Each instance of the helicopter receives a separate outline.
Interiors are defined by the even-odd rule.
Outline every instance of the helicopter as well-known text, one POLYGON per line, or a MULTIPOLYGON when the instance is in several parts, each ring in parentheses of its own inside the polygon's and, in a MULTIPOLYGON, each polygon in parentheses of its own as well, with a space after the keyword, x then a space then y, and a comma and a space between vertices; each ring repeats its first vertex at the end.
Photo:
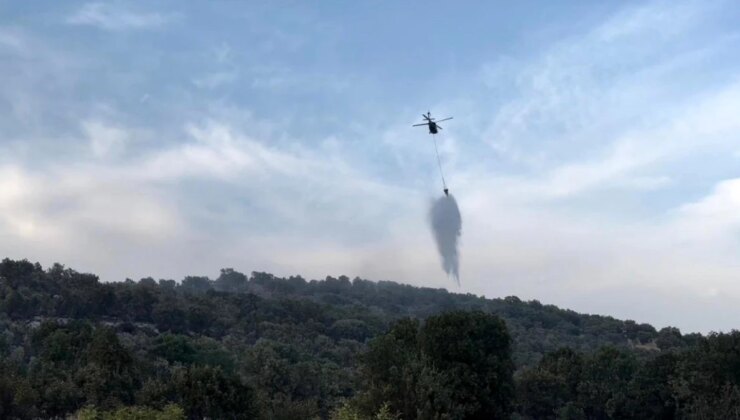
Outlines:
POLYGON ((441 120, 435 121, 435 119, 431 117, 431 113, 429 110, 426 114, 422 114, 422 117, 427 121, 423 123, 413 125, 413 127, 422 126, 428 126, 429 134, 432 134, 434 139, 435 151, 439 168, 443 186, 443 191, 445 196, 449 196, 449 190, 447 187, 443 172, 438 147, 437 149, 436 135, 442 128, 438 123, 442 121, 445 121, 453 119, 453 117, 449 117, 441 120))
POLYGON ((422 117, 427 121, 423 123, 413 125, 414 127, 419 126, 428 126, 429 130, 429 134, 437 134, 439 130, 443 128, 437 123, 444 121, 453 119, 453 117, 449 117, 435 122, 435 118, 432 118, 430 111, 426 114, 422 114, 422 117))

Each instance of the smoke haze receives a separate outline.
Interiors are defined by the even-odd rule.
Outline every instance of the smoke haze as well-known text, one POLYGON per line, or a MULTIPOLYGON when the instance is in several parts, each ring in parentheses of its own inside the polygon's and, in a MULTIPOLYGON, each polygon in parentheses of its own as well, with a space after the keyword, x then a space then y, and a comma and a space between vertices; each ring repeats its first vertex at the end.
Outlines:
POLYGON ((459 273, 459 262, 458 241, 461 234, 461 226, 462 222, 460 212, 454 196, 450 195, 448 196, 443 196, 432 202, 430 213, 430 223, 442 261, 442 266, 445 272, 460 286, 459 273))

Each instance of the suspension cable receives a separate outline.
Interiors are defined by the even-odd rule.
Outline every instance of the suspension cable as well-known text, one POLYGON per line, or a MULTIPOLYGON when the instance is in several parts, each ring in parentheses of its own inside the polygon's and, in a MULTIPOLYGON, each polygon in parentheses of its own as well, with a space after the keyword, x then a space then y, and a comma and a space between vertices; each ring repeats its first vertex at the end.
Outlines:
POLYGON ((432 134, 434 141, 435 150, 439 169, 443 185, 444 190, 446 191, 447 189, 446 183, 444 175, 442 168, 441 161, 440 157, 436 140, 436 134, 432 134))

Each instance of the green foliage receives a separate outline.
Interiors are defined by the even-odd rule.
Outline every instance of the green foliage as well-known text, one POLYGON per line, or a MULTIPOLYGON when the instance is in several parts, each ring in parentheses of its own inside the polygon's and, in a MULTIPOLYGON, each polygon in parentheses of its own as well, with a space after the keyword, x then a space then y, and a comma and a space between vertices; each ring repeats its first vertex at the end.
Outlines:
POLYGON ((343 404, 331 413, 330 420, 365 420, 357 408, 353 407, 349 404, 343 404))
POLYGON ((346 402, 332 412, 329 418, 331 420, 396 420, 400 419, 400 416, 392 411, 388 403, 383 403, 376 413, 369 415, 362 414, 361 410, 353 406, 349 403, 346 402))
POLYGON ((421 330, 421 351, 428 361, 439 373, 437 377, 442 387, 452 394, 453 404, 459 408, 465 400, 462 418, 475 419, 508 417, 513 391, 512 375, 514 368, 511 358, 510 338, 504 323, 500 318, 481 312, 461 312, 457 311, 430 317, 421 330))
POLYGON ((399 418, 505 418, 510 411, 516 418, 737 418, 740 405, 740 333, 688 335, 669 327, 656 331, 651 325, 581 314, 513 296, 494 299, 393 283, 329 277, 321 281, 254 272, 250 276, 224 268, 217 279, 187 277, 179 283, 166 279, 100 283, 95 275, 76 272, 57 263, 45 271, 39 264, 5 259, 0 264, 0 418, 65 418, 75 413, 103 418, 158 418, 169 404, 179 407, 173 418, 334 418, 358 419, 399 418))
POLYGON ((740 411, 740 332, 734 331, 728 334, 711 334, 686 353, 678 361, 675 375, 671 382, 680 408, 679 413, 686 417, 697 418, 737 418, 740 411))
POLYGON ((254 391, 236 376, 225 373, 221 368, 205 366, 200 367, 196 366, 185 369, 176 370, 173 381, 175 389, 183 407, 190 418, 217 418, 250 419, 255 418, 258 414, 258 408, 254 396, 254 391))
POLYGON ((373 420, 396 420, 400 418, 399 415, 391 411, 389 404, 386 403, 382 405, 378 412, 377 412, 373 418, 373 420))
POLYGON ((153 347, 151 351, 153 355, 164 358, 167 362, 172 363, 191 364, 196 361, 197 353, 195 348, 187 337, 179 335, 165 334, 156 339, 153 347))
POLYGON ((372 335, 370 329, 364 321, 353 319, 341 319, 333 323, 328 332, 330 336, 339 339, 348 339, 363 342, 372 335))
POLYGON ((396 324, 388 334, 373 341, 364 360, 364 366, 366 381, 365 412, 379 409, 387 402, 388 408, 400 413, 403 418, 421 418, 480 419, 509 417, 513 390, 510 339, 503 322, 495 316, 481 312, 466 312, 456 311, 430 317, 422 326, 414 320, 404 320, 396 324))
POLYGON ((91 407, 87 407, 80 410, 74 415, 77 420, 183 420, 186 418, 183 409, 173 403, 160 410, 144 407, 134 406, 121 408, 111 411, 100 411, 91 407))
POLYGON ((221 269, 221 275, 214 281, 214 289, 219 291, 230 292, 237 292, 244 291, 246 287, 248 278, 245 275, 230 268, 221 269))

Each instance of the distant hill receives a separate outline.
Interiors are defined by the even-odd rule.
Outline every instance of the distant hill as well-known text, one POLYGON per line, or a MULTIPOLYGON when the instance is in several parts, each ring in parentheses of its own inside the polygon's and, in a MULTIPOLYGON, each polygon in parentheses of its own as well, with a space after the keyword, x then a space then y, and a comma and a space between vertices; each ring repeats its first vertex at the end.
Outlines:
MULTIPOLYGON (((450 293, 442 289, 422 288, 386 281, 376 282, 343 276, 309 281, 299 277, 279 278, 267 273, 253 272, 250 276, 225 268, 217 278, 186 277, 180 281, 147 279, 102 284, 95 275, 79 273, 58 264, 46 269, 37 263, 4 259, 0 265, 0 355, 13 363, 13 368, 34 387, 39 385, 31 375, 35 360, 47 360, 61 370, 56 380, 84 388, 77 376, 88 368, 65 355, 75 351, 75 340, 112 340, 112 347, 120 345, 123 359, 141 371, 155 372, 159 369, 176 378, 178 366, 207 365, 238 373, 255 387, 259 398, 274 414, 283 409, 295 415, 303 410, 324 413, 340 399, 353 395, 357 380, 358 356, 363 353, 369 340, 386 332, 395 321, 407 317, 423 319, 434 314, 454 310, 478 310, 503 317, 513 340, 513 359, 518 370, 537 364, 544 354, 566 347, 588 353, 608 344, 645 358, 665 350, 690 346, 703 338, 697 334, 684 336, 675 328, 656 329, 651 326, 604 316, 586 315, 533 301, 524 302, 513 296, 491 299, 465 294, 450 293), (114 335, 95 339, 97 330, 114 331, 114 335), (56 345, 66 349, 60 355, 48 354, 56 345)), ((156 375, 146 380, 132 373, 126 383, 130 390, 119 397, 120 401, 156 399, 156 375)), ((86 397, 71 395, 56 411, 67 413, 86 397)), ((106 407, 105 398, 96 403, 106 407)), ((189 370, 181 375, 199 373, 189 370)))
POLYGON ((362 341, 386 330, 391 322, 404 317, 420 318, 450 310, 481 310, 499 315, 505 320, 514 341, 514 357, 517 367, 535 363, 546 353, 562 347, 590 351, 605 345, 650 351, 686 345, 695 341, 700 334, 681 335, 676 328, 655 329, 652 325, 619 320, 606 316, 581 314, 537 301, 523 301, 515 296, 489 299, 469 294, 451 293, 445 290, 405 285, 389 281, 376 282, 343 276, 309 281, 299 277, 280 278, 267 273, 253 272, 250 277, 231 269, 222 269, 220 276, 213 280, 206 277, 185 277, 181 282, 144 278, 137 282, 100 283, 95 275, 80 273, 57 264, 45 271, 38 263, 4 259, 0 265, 0 312, 13 321, 52 318, 97 320, 107 322, 146 324, 160 332, 196 334, 217 338, 233 332, 234 327, 259 339, 257 324, 254 331, 243 330, 245 320, 319 329, 334 339, 344 338, 338 328, 331 329, 339 321, 355 320, 359 335, 350 338, 362 341))

